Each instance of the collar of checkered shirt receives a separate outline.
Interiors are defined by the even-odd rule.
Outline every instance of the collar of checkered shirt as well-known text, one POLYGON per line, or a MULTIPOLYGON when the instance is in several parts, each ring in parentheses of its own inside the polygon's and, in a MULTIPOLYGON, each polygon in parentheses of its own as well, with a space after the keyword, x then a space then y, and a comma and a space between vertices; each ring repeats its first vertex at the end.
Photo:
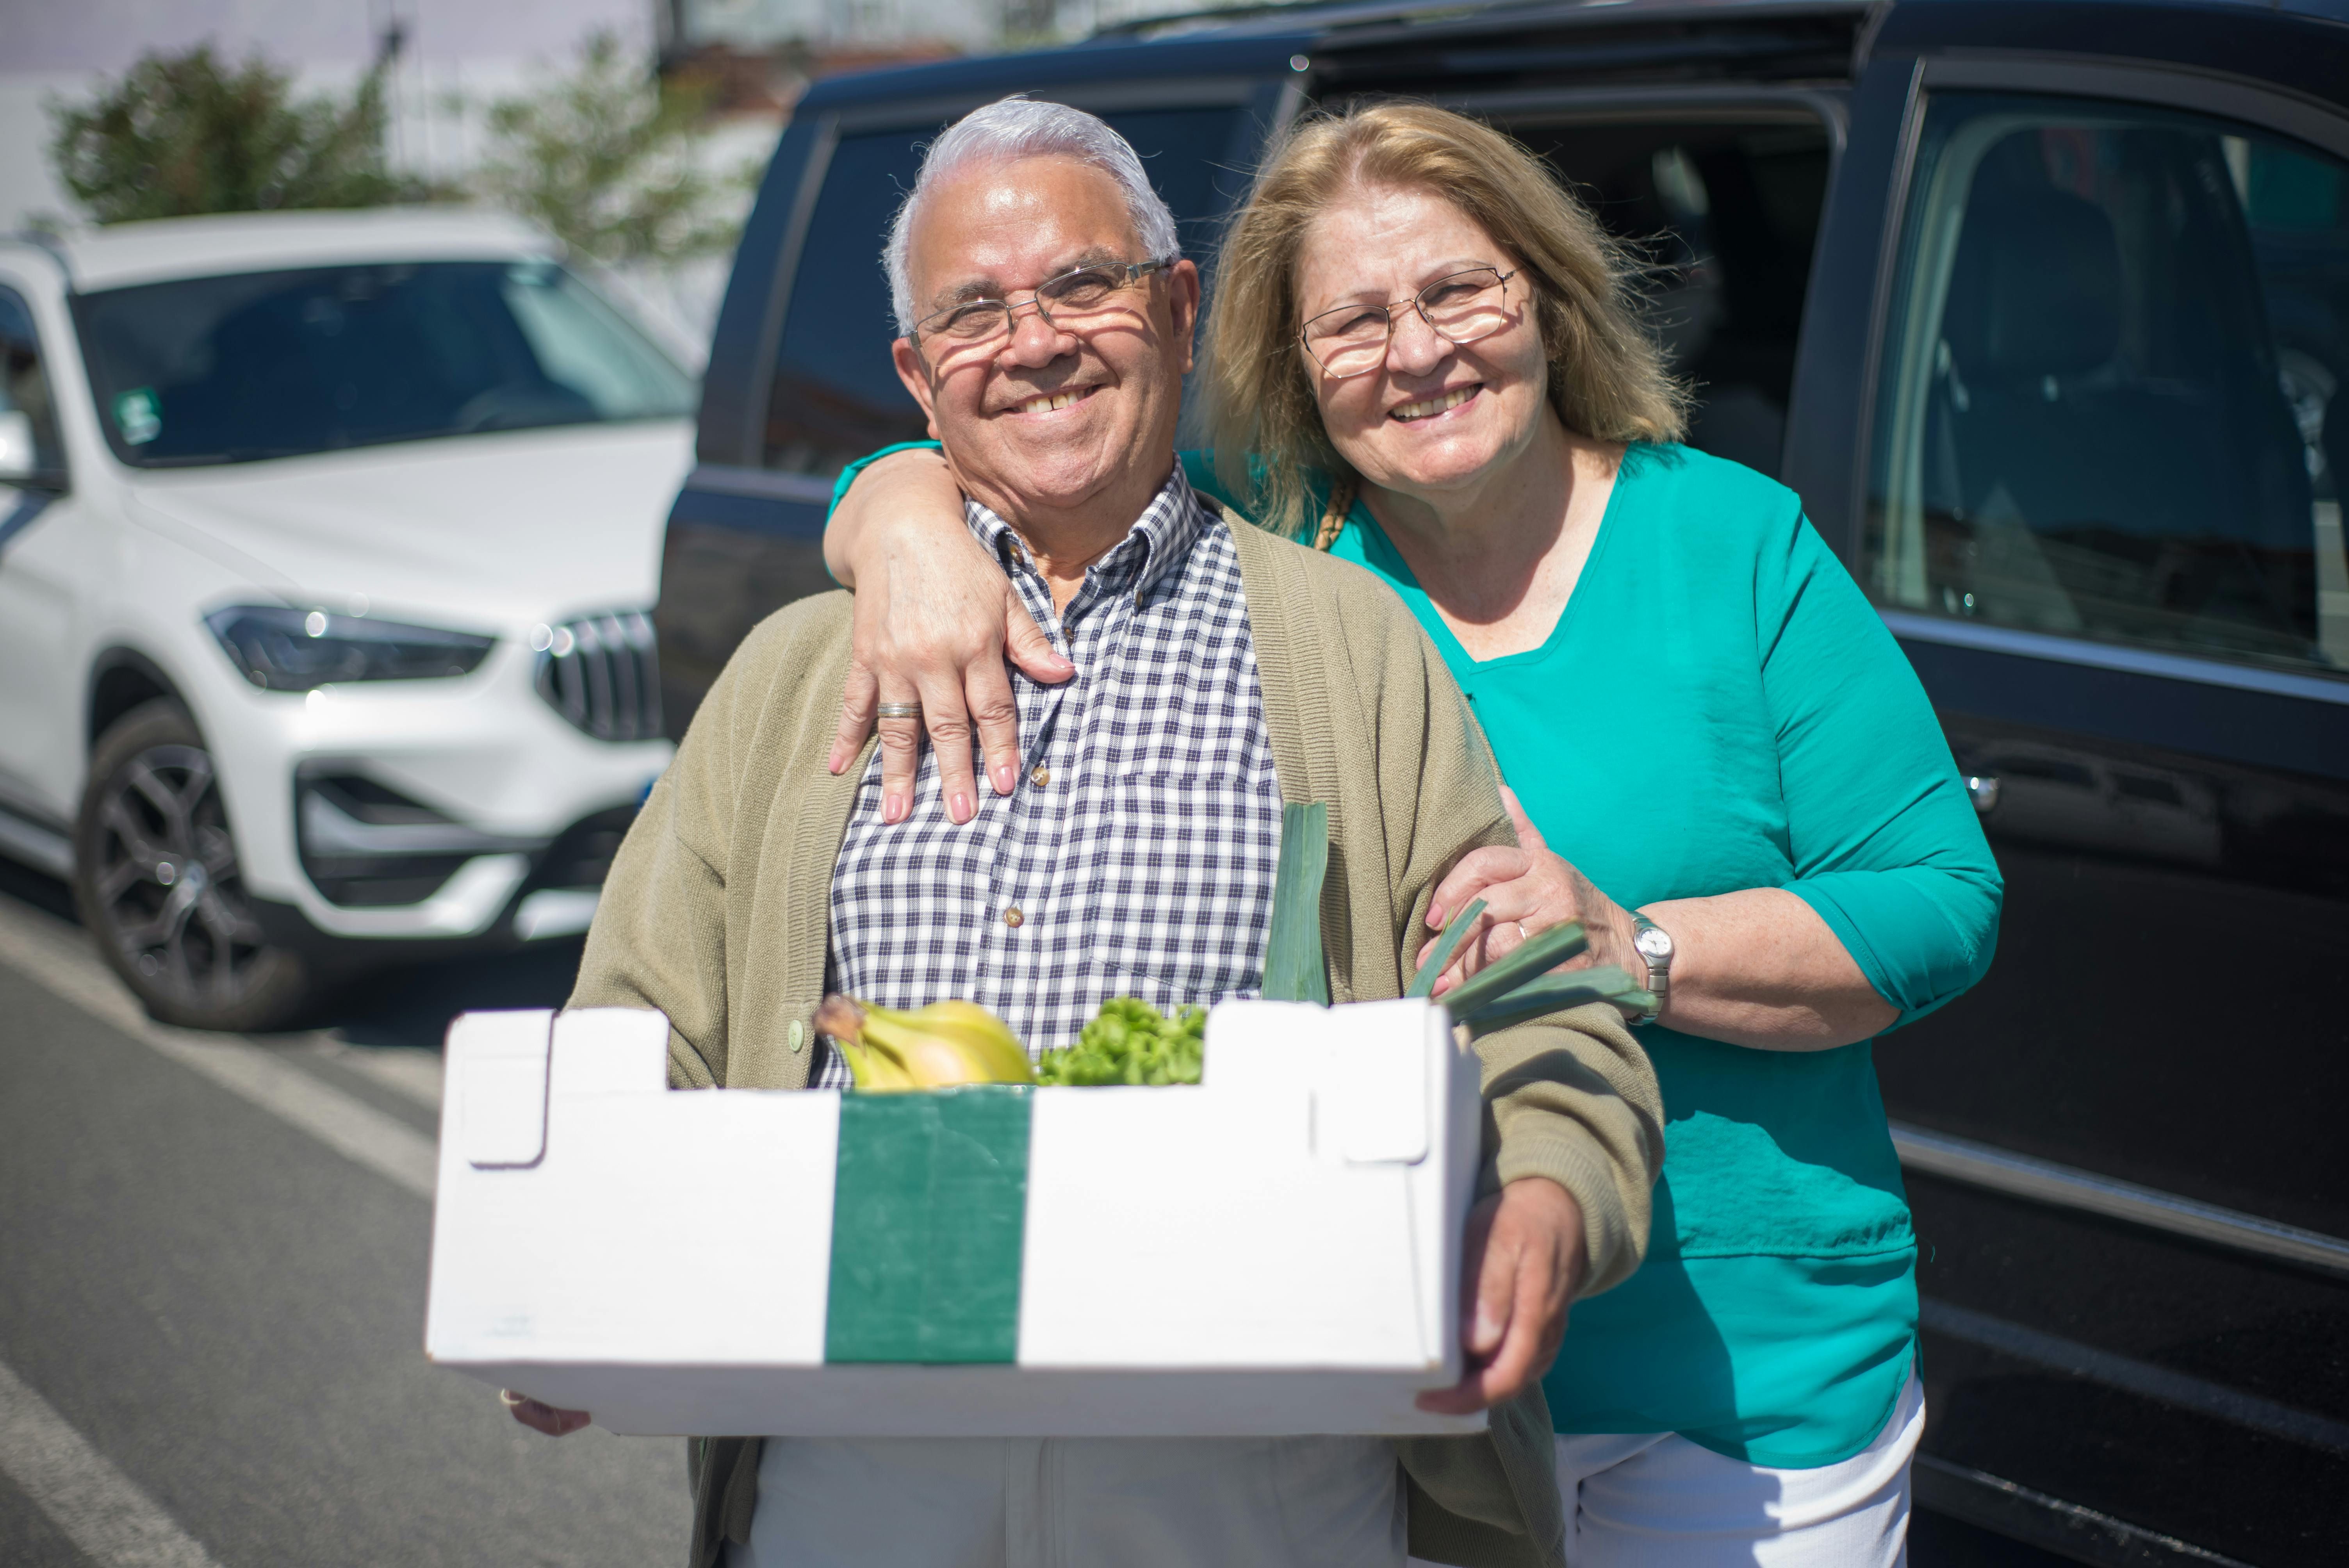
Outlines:
MULTIPOLYGON (((1100 591, 1144 593, 1186 552, 1209 517, 1178 461, 1124 538, 1090 568, 1087 575, 1100 591)), ((1009 570, 1015 562, 1034 569, 1033 558, 1024 540, 1008 521, 981 502, 965 497, 966 521, 974 536, 1009 570)))

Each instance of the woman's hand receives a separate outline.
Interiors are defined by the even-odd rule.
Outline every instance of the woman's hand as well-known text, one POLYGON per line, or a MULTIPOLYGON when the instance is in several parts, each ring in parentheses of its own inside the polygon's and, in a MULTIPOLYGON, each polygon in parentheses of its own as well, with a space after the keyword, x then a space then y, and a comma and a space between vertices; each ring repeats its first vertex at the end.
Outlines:
POLYGON ((968 822, 978 807, 970 743, 976 730, 992 788, 1005 796, 1016 789, 1019 759, 1016 709, 1005 658, 1042 684, 1066 680, 1074 671, 1025 610, 1008 577, 976 542, 964 523, 961 493, 939 454, 923 449, 895 454, 864 470, 843 499, 826 530, 825 558, 836 579, 855 590, 851 664, 829 767, 836 774, 849 767, 875 727, 878 704, 918 704, 921 717, 880 717, 884 820, 894 824, 908 815, 924 731, 937 750, 941 794, 953 821, 968 822))
POLYGON ((1511 1398, 1538 1380, 1556 1359, 1570 1306, 1588 1266, 1581 1212, 1572 1195, 1547 1178, 1527 1177, 1508 1183, 1500 1193, 1477 1203, 1469 1215, 1464 1249, 1462 1337, 1467 1363, 1459 1384, 1419 1395, 1418 1408, 1444 1414, 1466 1415, 1511 1398))
MULTIPOLYGON (((1636 931, 1630 913, 1606 897, 1568 861, 1550 851, 1512 791, 1503 787, 1502 800, 1519 841, 1517 849, 1487 847, 1465 854, 1435 889, 1426 921, 1439 934, 1453 914, 1481 896, 1488 906, 1435 987, 1439 995, 1542 930, 1575 920, 1583 923, 1589 946, 1562 969, 1617 964, 1636 978, 1645 975, 1645 963, 1631 945, 1636 931)), ((1437 938, 1431 937, 1416 960, 1423 963, 1437 938)))
POLYGON ((546 1435, 559 1438, 583 1429, 592 1422, 590 1412, 558 1408, 508 1390, 501 1390, 500 1398, 515 1420, 546 1435))
MULTIPOLYGON (((1705 897, 1657 902, 1643 911, 1673 939, 1674 954, 1662 1024, 1681 1033, 1758 1050, 1808 1051, 1838 1047, 1873 1037, 1898 1021, 1899 1010, 1880 996, 1826 921, 1805 900, 1783 888, 1754 888, 1705 897)), ((1481 895, 1487 909, 1435 988, 1439 995, 1540 930, 1578 919, 1588 932, 1589 946, 1560 969, 1613 964, 1643 983, 1648 965, 1631 944, 1637 930, 1630 912, 1603 895, 1568 862, 1548 851, 1512 792, 1501 791, 1520 846, 1472 851, 1436 888, 1427 920, 1439 932, 1450 914, 1481 895)))

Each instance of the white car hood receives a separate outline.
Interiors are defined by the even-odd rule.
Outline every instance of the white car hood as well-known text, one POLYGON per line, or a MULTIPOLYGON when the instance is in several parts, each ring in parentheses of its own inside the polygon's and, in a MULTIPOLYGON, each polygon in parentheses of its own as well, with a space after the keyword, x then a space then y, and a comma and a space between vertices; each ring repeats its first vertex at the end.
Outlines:
POLYGON ((146 522, 251 576, 256 588, 291 602, 343 610, 364 599, 367 614, 499 634, 596 610, 650 608, 657 593, 660 547, 667 511, 692 459, 693 430, 688 421, 668 421, 478 435, 187 471, 139 473, 130 480, 146 522))

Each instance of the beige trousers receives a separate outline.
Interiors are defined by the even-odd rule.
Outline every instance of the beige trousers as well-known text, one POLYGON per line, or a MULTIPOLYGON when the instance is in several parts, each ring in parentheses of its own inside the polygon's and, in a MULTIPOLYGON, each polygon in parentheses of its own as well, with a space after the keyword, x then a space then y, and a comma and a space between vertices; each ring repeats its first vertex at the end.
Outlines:
POLYGON ((759 1470, 759 1501, 749 1546, 730 1549, 728 1568, 1402 1568, 1406 1555, 1404 1503, 1392 1447, 1381 1438, 1306 1438, 1273 1439, 768 1439, 759 1470))

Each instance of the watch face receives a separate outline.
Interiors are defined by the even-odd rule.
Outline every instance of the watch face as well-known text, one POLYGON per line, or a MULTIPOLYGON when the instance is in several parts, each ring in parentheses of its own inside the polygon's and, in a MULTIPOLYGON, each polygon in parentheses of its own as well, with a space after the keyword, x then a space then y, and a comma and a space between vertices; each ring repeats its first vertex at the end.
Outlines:
POLYGON ((1670 958, 1672 951, 1672 944, 1670 937, 1659 928, 1651 927, 1639 930, 1635 935, 1634 945, 1642 956, 1651 961, 1670 958))

